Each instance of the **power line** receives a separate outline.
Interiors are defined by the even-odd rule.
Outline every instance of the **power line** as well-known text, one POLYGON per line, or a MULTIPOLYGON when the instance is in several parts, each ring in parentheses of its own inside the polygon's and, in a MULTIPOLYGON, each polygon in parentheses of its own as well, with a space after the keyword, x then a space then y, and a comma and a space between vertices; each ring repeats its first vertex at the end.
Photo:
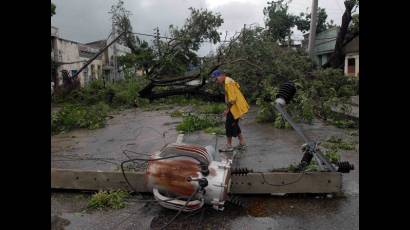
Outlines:
MULTIPOLYGON (((158 36, 154 34, 141 33, 137 32, 130 32, 130 33, 139 35, 153 37, 157 37, 166 39, 175 40, 181 40, 183 39, 179 39, 163 36, 158 36)), ((231 42, 227 40, 222 40, 224 41, 218 41, 221 42, 231 42)), ((203 41, 206 42, 212 43, 211 41, 203 41)))

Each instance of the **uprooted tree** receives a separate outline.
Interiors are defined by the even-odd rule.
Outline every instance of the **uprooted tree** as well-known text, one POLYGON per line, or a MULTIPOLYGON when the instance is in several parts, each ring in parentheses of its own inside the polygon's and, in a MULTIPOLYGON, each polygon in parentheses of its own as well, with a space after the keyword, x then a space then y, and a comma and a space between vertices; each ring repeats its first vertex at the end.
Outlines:
MULTIPOLYGON (((138 93, 141 97, 153 99, 175 95, 193 94, 206 96, 208 98, 218 100, 222 98, 221 93, 206 84, 209 74, 215 69, 225 65, 228 69, 234 66, 247 67, 248 70, 240 72, 237 74, 247 73, 252 76, 259 76, 256 82, 251 82, 254 77, 239 77, 248 85, 254 85, 254 89, 260 86, 262 77, 275 72, 269 62, 273 58, 266 54, 280 44, 291 43, 292 28, 296 26, 302 27, 310 20, 308 15, 295 16, 289 13, 287 3, 283 0, 269 2, 263 12, 265 16, 265 28, 259 27, 253 30, 244 28, 241 32, 236 33, 229 41, 225 41, 220 45, 216 54, 200 60, 195 53, 203 42, 219 43, 221 39, 218 29, 223 22, 221 15, 207 10, 190 8, 191 14, 181 28, 170 26, 169 31, 170 37, 165 41, 156 39, 153 46, 149 47, 146 42, 142 41, 133 33, 129 18, 130 12, 125 9, 121 0, 111 8, 112 18, 120 33, 126 31, 125 35, 122 39, 122 43, 127 45, 133 53, 119 59, 122 64, 143 70, 149 80, 149 84, 138 93), (186 75, 188 65, 200 66, 200 73, 186 75), (188 85, 187 83, 194 80, 198 81, 197 85, 188 85)), ((327 14, 323 8, 320 14, 322 19, 320 23, 325 27, 331 25, 326 23, 327 14)), ((302 51, 294 55, 306 59, 302 51)), ((277 47, 278 53, 282 52, 295 53, 292 51, 282 51, 277 47)))
POLYGON ((122 40, 133 52, 122 59, 123 63, 131 65, 137 68, 143 68, 149 80, 149 84, 142 90, 139 93, 141 97, 152 99, 173 95, 192 94, 206 94, 206 92, 199 90, 205 85, 205 81, 202 76, 206 76, 206 74, 198 73, 191 76, 183 76, 187 69, 188 65, 199 65, 200 61, 195 52, 199 50, 201 43, 208 42, 215 44, 220 41, 220 35, 217 30, 223 22, 220 14, 215 14, 207 10, 199 10, 192 8, 190 17, 186 20, 184 25, 180 28, 170 25, 169 30, 170 34, 170 38, 165 41, 158 41, 155 48, 150 47, 133 34, 129 18, 130 13, 123 7, 123 2, 119 1, 117 5, 113 6, 111 12, 113 16, 113 21, 117 27, 120 33, 126 31, 125 35, 122 40), (201 80, 200 85, 190 86, 185 83, 193 80, 201 80), (156 88, 166 89, 159 93, 155 91, 156 88), (155 52, 155 50, 161 50, 161 52, 155 52))
POLYGON ((253 26, 245 27, 230 38, 225 37, 221 43, 221 35, 217 30, 223 22, 221 15, 205 10, 190 9, 192 13, 181 28, 170 26, 169 31, 170 37, 163 40, 156 39, 153 46, 149 46, 138 38, 133 31, 128 19, 129 13, 120 5, 113 13, 114 21, 120 32, 125 31, 127 35, 123 39, 123 43, 132 49, 132 54, 123 57, 123 64, 131 67, 144 69, 145 75, 148 79, 148 84, 138 93, 141 97, 153 99, 176 95, 203 95, 209 100, 219 100, 223 99, 222 89, 214 84, 207 84, 210 73, 219 67, 240 82, 241 89, 250 102, 258 102, 262 111, 272 107, 265 99, 274 97, 278 86, 287 80, 291 80, 296 83, 298 90, 295 100, 290 109, 294 114, 303 119, 311 121, 315 115, 324 118, 328 116, 330 105, 341 98, 347 98, 358 93, 358 82, 343 75, 342 71, 333 69, 323 70, 317 69, 304 50, 295 50, 285 45, 290 37, 292 28, 304 20, 309 20, 304 16, 295 16, 288 13, 283 1, 270 3, 265 10, 265 27, 253 26), (195 53, 203 42, 220 43, 216 52, 201 59, 195 53), (199 72, 192 74, 187 74, 187 68, 190 64, 199 66, 199 72), (196 79, 198 84, 187 84, 196 79), (291 20, 291 22, 281 23, 285 20, 291 20))
POLYGON ((359 6, 359 0, 348 0, 344 1, 345 9, 344 13, 342 17, 342 22, 337 36, 336 41, 334 52, 330 57, 329 60, 323 67, 328 68, 330 67, 335 68, 341 68, 344 63, 344 58, 343 49, 344 45, 348 42, 354 37, 359 34, 358 25, 358 16, 353 17, 352 15, 359 6), (352 19, 354 20, 352 24, 352 19), (352 27, 353 24, 353 29, 352 27))

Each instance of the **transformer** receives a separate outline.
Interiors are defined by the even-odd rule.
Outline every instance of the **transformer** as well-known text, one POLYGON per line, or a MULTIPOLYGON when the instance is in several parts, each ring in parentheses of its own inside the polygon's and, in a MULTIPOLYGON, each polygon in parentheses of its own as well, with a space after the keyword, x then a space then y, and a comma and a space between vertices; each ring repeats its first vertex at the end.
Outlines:
POLYGON ((228 198, 229 186, 231 183, 231 171, 232 159, 224 158, 220 161, 215 161, 213 155, 216 152, 212 146, 203 147, 198 145, 177 143, 173 143, 167 145, 159 151, 153 153, 149 161, 145 177, 146 186, 153 192, 155 198, 161 206, 171 209, 180 210, 187 212, 198 210, 205 204, 211 205, 214 209, 222 211, 224 209, 224 205, 228 198))

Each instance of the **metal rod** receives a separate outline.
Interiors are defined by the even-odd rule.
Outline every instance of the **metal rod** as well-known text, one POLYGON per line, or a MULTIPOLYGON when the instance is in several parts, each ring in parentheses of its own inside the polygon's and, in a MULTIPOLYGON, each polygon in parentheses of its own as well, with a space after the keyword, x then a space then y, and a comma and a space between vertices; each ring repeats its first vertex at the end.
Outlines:
POLYGON ((275 102, 275 107, 283 116, 296 131, 302 138, 306 143, 310 143, 311 141, 307 138, 299 127, 299 126, 296 125, 287 113, 281 106, 280 104, 276 103, 275 102))
POLYGON ((316 160, 318 163, 320 168, 323 168, 322 164, 323 164, 327 167, 326 168, 332 171, 336 171, 335 167, 317 150, 316 143, 312 141, 307 137, 304 134, 300 127, 295 123, 293 121, 288 114, 282 107, 279 103, 275 103, 275 107, 283 116, 293 128, 302 138, 309 146, 314 151, 312 151, 316 160))

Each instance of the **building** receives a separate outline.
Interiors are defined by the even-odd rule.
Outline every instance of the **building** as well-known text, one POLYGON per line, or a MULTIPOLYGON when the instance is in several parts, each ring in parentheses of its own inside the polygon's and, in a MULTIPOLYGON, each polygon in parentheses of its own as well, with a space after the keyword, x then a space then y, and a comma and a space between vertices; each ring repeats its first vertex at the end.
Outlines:
MULTIPOLYGON (((64 70, 68 72, 69 76, 73 76, 86 62, 97 55, 99 51, 112 41, 116 37, 112 36, 105 40, 101 40, 84 44, 59 37, 58 28, 51 26, 51 58, 55 65, 51 72, 51 81, 56 82, 60 85, 62 85, 63 74, 64 70)), ((78 80, 80 81, 80 85, 83 87, 92 81, 103 77, 108 81, 113 81, 123 79, 123 74, 117 66, 117 58, 115 58, 132 52, 129 48, 117 43, 115 43, 109 47, 86 67, 78 76, 78 80), (115 74, 115 69, 117 69, 117 74, 115 74)))
MULTIPOLYGON (((316 35, 315 46, 313 52, 313 61, 317 64, 321 66, 327 63, 328 60, 333 53, 336 43, 337 36, 339 31, 339 27, 333 27, 316 35)), ((347 41, 345 43, 343 46, 343 52, 345 56, 344 73, 348 76, 359 76, 359 35, 355 35, 347 41)), ((304 40, 302 43, 302 47, 306 50, 308 49, 309 33, 304 35, 304 40)))
MULTIPOLYGON (((55 64, 53 68, 51 74, 51 81, 57 83, 58 85, 62 85, 63 79, 63 72, 64 70, 68 72, 69 76, 73 76, 89 59, 97 54, 99 50, 91 46, 88 46, 84 44, 66 39, 61 38, 58 32, 58 28, 51 26, 51 59, 55 64)), ((99 78, 102 74, 102 68, 103 64, 101 55, 91 62, 89 66, 85 69, 78 75, 78 79, 82 87, 89 83, 91 81, 99 78)))
MULTIPOLYGON (((339 31, 339 27, 333 27, 329 29, 316 34, 315 45, 314 49, 313 50, 313 60, 316 64, 321 66, 327 63, 328 60, 330 56, 334 51, 335 46, 337 37, 339 31)), ((304 35, 304 39, 302 43, 302 47, 306 50, 308 50, 309 37, 309 33, 308 33, 304 35)))
POLYGON ((350 76, 354 76, 358 77, 359 75, 359 35, 358 35, 354 37, 344 45, 343 51, 345 55, 345 60, 344 71, 345 75, 350 76))
MULTIPOLYGON (((116 63, 117 61, 115 57, 124 56, 122 55, 130 54, 131 50, 127 47, 118 43, 116 43, 111 46, 107 48, 107 50, 102 54, 103 70, 102 68, 103 73, 107 80, 112 81, 116 80, 123 79, 123 73, 116 63), (115 69, 117 69, 117 73, 115 75, 115 69)), ((108 39, 104 40, 100 40, 88 43, 86 45, 99 49, 101 49, 108 45, 116 37, 112 36, 111 35, 108 39)))

